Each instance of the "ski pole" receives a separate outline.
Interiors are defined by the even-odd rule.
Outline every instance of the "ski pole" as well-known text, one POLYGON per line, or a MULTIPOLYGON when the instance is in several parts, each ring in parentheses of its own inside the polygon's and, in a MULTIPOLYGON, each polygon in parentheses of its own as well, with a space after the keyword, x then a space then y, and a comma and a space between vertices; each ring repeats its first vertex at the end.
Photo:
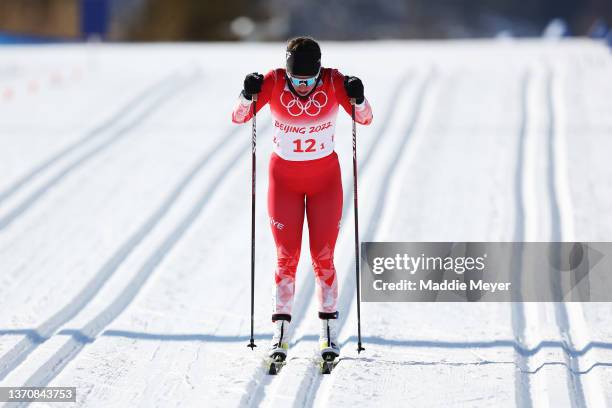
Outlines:
POLYGON ((252 94, 253 107, 252 130, 252 174, 251 172, 252 180, 252 203, 251 210, 252 208, 251 237, 251 324, 250 341, 247 347, 249 347, 253 350, 256 346, 254 342, 254 292, 255 270, 255 214, 256 192, 256 114, 257 94, 252 94))
POLYGON ((354 186, 354 203, 355 225, 355 234, 356 274, 357 313, 358 335, 358 346, 357 351, 359 353, 366 349, 362 346, 361 337, 360 301, 360 280, 359 271, 360 267, 359 242, 358 213, 358 194, 357 190, 358 186, 357 179, 357 158, 356 135, 356 131, 355 108, 356 100, 353 98, 350 99, 352 110, 351 114, 352 118, 353 153, 353 164, 354 186))

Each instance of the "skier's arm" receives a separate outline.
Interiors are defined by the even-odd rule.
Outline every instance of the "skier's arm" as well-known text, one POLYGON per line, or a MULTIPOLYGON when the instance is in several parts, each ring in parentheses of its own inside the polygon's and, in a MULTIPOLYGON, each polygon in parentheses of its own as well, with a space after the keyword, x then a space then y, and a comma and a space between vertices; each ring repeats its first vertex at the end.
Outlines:
MULTIPOLYGON (((352 111, 349 97, 345 87, 345 76, 336 70, 332 71, 332 79, 337 99, 347 113, 350 115, 352 111)), ((355 121, 363 125, 369 125, 373 119, 373 115, 371 107, 367 99, 365 96, 362 102, 355 105, 355 121)))
MULTIPOLYGON (((240 95, 237 103, 232 113, 232 121, 235 123, 240 124, 248 122, 253 117, 253 105, 252 100, 248 99, 243 91, 240 95)), ((269 102, 276 78, 276 74, 274 70, 267 73, 264 77, 260 92, 257 95, 257 105, 256 103, 257 112, 269 102)))

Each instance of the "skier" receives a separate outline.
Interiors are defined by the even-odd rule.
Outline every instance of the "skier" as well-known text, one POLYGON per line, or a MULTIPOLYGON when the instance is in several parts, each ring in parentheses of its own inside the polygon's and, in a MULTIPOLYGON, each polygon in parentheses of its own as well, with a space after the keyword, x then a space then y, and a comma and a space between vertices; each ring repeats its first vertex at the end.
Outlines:
POLYGON ((286 50, 286 69, 280 68, 269 71, 265 76, 255 73, 246 75, 244 86, 232 115, 233 122, 240 124, 249 121, 253 115, 252 95, 257 94, 256 105, 257 112, 269 102, 274 122, 273 149, 269 164, 268 210, 270 224, 277 251, 272 321, 274 326, 274 333, 269 352, 270 357, 285 360, 291 333, 291 316, 295 285, 295 276, 301 248, 304 213, 308 221, 311 259, 316 279, 321 323, 320 346, 322 356, 328 355, 339 356, 337 337, 337 307, 338 285, 333 259, 342 214, 343 196, 338 156, 334 150, 335 126, 339 104, 351 115, 351 99, 355 104, 355 118, 358 123, 366 125, 371 123, 373 118, 371 107, 364 95, 364 87, 360 78, 342 75, 337 69, 321 67, 321 52, 318 43, 310 37, 297 37, 289 41, 286 50))

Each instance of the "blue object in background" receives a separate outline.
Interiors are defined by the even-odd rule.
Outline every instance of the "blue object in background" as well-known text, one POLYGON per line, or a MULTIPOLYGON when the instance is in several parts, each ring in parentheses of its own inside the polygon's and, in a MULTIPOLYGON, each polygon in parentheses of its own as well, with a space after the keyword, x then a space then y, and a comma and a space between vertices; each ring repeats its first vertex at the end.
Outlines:
POLYGON ((609 29, 606 23, 603 19, 597 19, 593 24, 589 30, 588 34, 590 38, 597 39, 606 39, 606 37, 609 31, 609 29))
POLYGON ((108 30, 109 10, 108 0, 81 0, 81 33, 84 38, 94 37, 105 38, 108 30))
POLYGON ((0 31, 0 45, 30 44, 44 44, 51 43, 64 42, 67 40, 60 38, 34 36, 0 31))

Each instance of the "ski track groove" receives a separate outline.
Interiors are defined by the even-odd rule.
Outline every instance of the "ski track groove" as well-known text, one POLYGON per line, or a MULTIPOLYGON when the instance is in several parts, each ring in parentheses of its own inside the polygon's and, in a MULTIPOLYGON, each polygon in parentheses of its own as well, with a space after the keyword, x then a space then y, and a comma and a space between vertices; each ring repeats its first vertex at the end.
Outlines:
MULTIPOLYGON (((245 389, 253 391, 249 394, 245 395, 238 405, 243 406, 259 406, 265 397, 267 388, 273 386, 274 378, 282 378, 283 370, 275 376, 269 376, 264 368, 261 368, 256 371, 245 389)), ((296 298, 293 309, 297 311, 292 316, 292 320, 295 324, 293 331, 293 337, 290 342, 290 348, 295 346, 303 339, 296 339, 295 336, 300 328, 305 316, 309 305, 313 302, 314 284, 314 279, 306 279, 302 283, 300 291, 296 294, 296 298)), ((409 82, 410 77, 414 76, 414 69, 410 69, 403 74, 399 76, 403 85, 395 90, 392 95, 391 100, 395 100, 400 96, 400 91, 406 87, 409 82)), ((371 149, 366 150, 366 156, 358 165, 359 175, 366 169, 371 157, 378 148, 381 143, 375 143, 371 149)), ((388 123, 395 113, 395 109, 391 108, 387 111, 385 120, 375 136, 376 140, 385 136, 388 123)), ((344 205, 341 219, 344 219, 346 214, 352 206, 353 202, 350 198, 352 195, 352 189, 346 189, 343 198, 344 205)))
MULTIPOLYGON (((68 152, 63 152, 40 166, 40 170, 32 172, 33 176, 26 180, 31 180, 37 174, 76 148, 84 144, 87 151, 73 160, 40 186, 0 219, 0 232, 9 226, 40 199, 43 195, 68 175, 91 159, 104 151, 127 136, 127 135, 175 94, 181 91, 188 85, 195 75, 181 78, 174 75, 149 89, 150 92, 145 91, 145 95, 156 92, 159 85, 162 90, 154 99, 143 99, 144 110, 107 138, 102 140, 98 145, 87 146, 87 141, 92 140, 96 141, 98 135, 103 134, 103 130, 115 123, 110 121, 98 128, 99 130, 80 142, 68 148, 68 152), (179 79, 179 85, 171 85, 179 79)), ((139 105, 132 105, 133 109, 125 115, 118 114, 113 118, 120 118, 138 110, 139 105)), ((26 182, 22 182, 16 186, 22 187, 26 182)))
MULTIPOLYGON (((521 120, 519 130, 519 138, 515 176, 515 202, 516 212, 514 238, 514 242, 523 242, 525 238, 525 208, 523 191, 524 187, 523 183, 525 164, 525 139, 527 134, 529 90, 533 80, 531 71, 529 67, 523 75, 521 82, 520 104, 521 108, 521 120)), ((529 369, 528 362, 529 357, 520 353, 515 353, 515 363, 518 368, 515 372, 515 400, 518 407, 529 408, 533 406, 530 394, 531 383, 528 373, 529 369)), ((527 349, 527 345, 523 342, 525 334, 525 312, 520 289, 518 293, 513 292, 513 301, 511 305, 511 313, 512 329, 516 343, 521 347, 527 349)), ((513 263, 511 267, 511 272, 518 287, 522 287, 521 261, 523 256, 522 245, 513 258, 513 263)))
POLYGON ((86 133, 83 137, 57 152, 29 170, 26 174, 21 177, 0 193, 0 204, 12 195, 18 191, 40 174, 57 162, 68 155, 75 150, 85 145, 89 142, 96 139, 114 124, 136 107, 145 99, 159 90, 177 74, 171 74, 157 81, 152 85, 147 86, 108 118, 104 120, 92 130, 86 133))
MULTIPOLYGON (((554 121, 555 115, 552 91, 553 78, 554 74, 552 68, 548 67, 546 74, 546 96, 548 129, 547 130, 547 156, 549 164, 547 175, 548 190, 550 201, 551 231, 550 230, 551 242, 561 241, 563 229, 559 206, 559 198, 557 194, 555 183, 555 174, 558 171, 554 153, 556 130, 554 121)), ((563 352, 567 376, 567 386, 572 408, 586 408, 584 393, 580 376, 575 374, 576 364, 576 359, 565 352, 563 352)), ((554 302, 553 305, 555 318, 563 344, 569 349, 573 349, 573 343, 572 341, 566 307, 564 302, 554 302)), ((555 291, 557 296, 561 296, 560 282, 553 278, 553 291, 555 291)))
MULTIPOLYGON (((561 154, 566 154, 565 150, 559 153, 558 147, 561 137, 556 121, 555 99, 554 88, 556 74, 550 66, 547 75, 547 97, 549 126, 548 131, 548 153, 550 162, 549 171, 549 190, 553 206, 552 235, 552 241, 569 241, 573 239, 573 224, 568 182, 567 178, 558 179, 568 169, 563 167, 561 154)), ((564 356, 568 375, 568 389, 573 389, 572 406, 578 408, 586 408, 588 405, 578 356, 564 352, 564 356)), ((564 343, 567 349, 573 350, 576 346, 571 329, 568 308, 565 302, 555 302, 555 317, 564 343)), ((590 389, 590 396, 593 401, 592 406, 600 405, 604 399, 599 377, 590 378, 597 390, 590 389)), ((580 303, 576 304, 582 315, 582 307, 580 303)), ((555 289, 560 293, 560 286, 556 285, 555 289)), ((552 280, 559 285, 559 280, 552 280)), ((584 381, 590 381, 586 376, 584 381)))
MULTIPOLYGON (((520 131, 515 178, 516 198, 516 220, 514 238, 515 242, 530 242, 541 239, 535 232, 547 215, 539 212, 535 183, 538 177, 538 170, 534 163, 535 158, 534 154, 540 135, 539 127, 534 130, 531 122, 537 123, 538 112, 534 113, 534 104, 540 102, 537 98, 538 93, 542 92, 536 85, 541 79, 537 77, 537 69, 533 67, 526 70, 522 90, 522 121, 520 131), (537 95, 534 102, 533 95, 537 95)), ((515 352, 515 361, 518 369, 515 374, 515 399, 518 407, 550 407, 549 392, 545 371, 536 375, 545 366, 552 364, 545 362, 533 371, 530 365, 530 357, 535 357, 536 353, 526 354, 515 352)), ((514 300, 511 306, 512 323, 516 344, 523 349, 529 349, 528 339, 533 337, 542 344, 541 334, 536 331, 527 332, 527 327, 538 327, 537 321, 531 325, 526 324, 530 317, 538 319, 538 310, 540 303, 530 304, 527 312, 522 294, 523 278, 524 245, 517 247, 511 270, 520 292, 514 294, 514 300)), ((552 138, 550 123, 546 138, 547 150, 545 159, 550 162, 545 175, 550 203, 548 207, 551 232, 549 239, 554 240, 560 227, 556 226, 554 192, 550 186, 550 176, 555 172, 552 168, 552 159, 549 154, 552 138)), ((575 407, 572 388, 568 382, 568 395, 573 407, 575 407)), ((550 121, 550 107, 547 102, 547 120, 550 121)), ((564 357, 567 345, 563 339, 564 357)))
MULTIPOLYGON (((179 183, 157 211, 120 247, 76 296, 58 312, 41 324, 31 333, 27 333, 25 337, 6 353, 0 357, 0 382, 23 361, 35 349, 47 340, 64 324, 77 315, 80 310, 88 304, 95 294, 108 280, 133 250, 146 236, 158 222, 161 217, 166 213, 185 187, 200 169, 197 165, 183 181, 179 183)), ((170 101, 169 95, 165 94, 162 103, 153 104, 152 110, 148 111, 139 118, 142 122, 151 113, 165 102, 170 101)), ((176 96, 190 84, 194 78, 190 78, 175 88, 171 96, 176 96)), ((138 120, 124 128, 125 133, 137 126, 138 120)), ((200 167, 205 163, 198 163, 200 167)))
MULTIPOLYGON (((137 273, 112 302, 112 303, 99 313, 80 330, 64 330, 61 334, 68 334, 72 337, 49 359, 39 367, 36 371, 26 382, 26 386, 42 387, 47 385, 62 372, 65 367, 75 358, 86 345, 95 341, 96 337, 124 311, 131 303, 157 267, 178 242, 184 234, 200 215, 228 173, 238 165, 240 157, 250 150, 250 146, 245 146, 237 150, 234 155, 212 180, 208 186, 203 189, 196 202, 182 219, 145 261, 137 273)), ((209 153, 199 162, 203 166, 213 154, 209 153)), ((230 131, 232 135, 237 132, 238 127, 230 131)), ((226 140, 233 140, 229 136, 226 140)))

